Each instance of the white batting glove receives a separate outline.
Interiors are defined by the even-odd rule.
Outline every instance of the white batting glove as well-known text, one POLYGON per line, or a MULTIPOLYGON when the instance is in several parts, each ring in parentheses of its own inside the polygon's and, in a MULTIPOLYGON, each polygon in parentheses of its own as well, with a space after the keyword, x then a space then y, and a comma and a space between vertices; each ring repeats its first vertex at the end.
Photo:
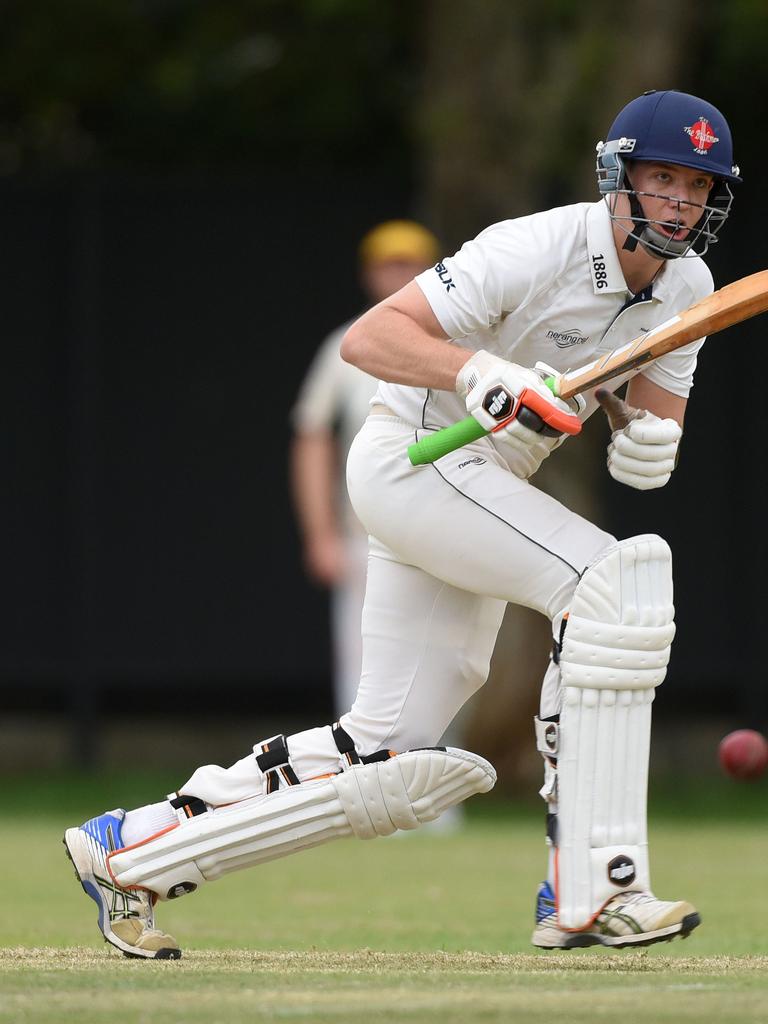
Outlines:
POLYGON ((609 392, 598 392, 598 399, 605 410, 614 429, 608 449, 607 465, 610 475, 619 482, 637 489, 646 490, 660 488, 668 482, 675 467, 682 429, 677 421, 670 418, 662 419, 647 411, 634 409, 609 392))
MULTIPOLYGON (((552 450, 563 442, 568 433, 578 433, 581 425, 572 408, 555 396, 543 381, 543 377, 557 372, 544 364, 537 363, 537 370, 532 370, 480 350, 472 356, 458 373, 455 390, 465 399, 467 409, 483 427, 514 450, 507 455, 507 460, 514 473, 522 478, 531 476, 552 450), (518 400, 525 391, 539 395, 539 408, 559 426, 553 427, 527 407, 518 409, 518 400)), ((584 408, 576 403, 576 410, 584 408)))

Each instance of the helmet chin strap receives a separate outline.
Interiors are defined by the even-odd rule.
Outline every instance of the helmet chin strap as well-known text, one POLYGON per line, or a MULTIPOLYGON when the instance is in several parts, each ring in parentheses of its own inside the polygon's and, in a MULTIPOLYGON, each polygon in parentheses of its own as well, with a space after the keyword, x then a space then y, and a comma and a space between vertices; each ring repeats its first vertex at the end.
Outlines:
POLYGON ((632 231, 628 233, 622 247, 624 251, 632 252, 636 251, 638 244, 651 256, 658 259, 673 259, 680 258, 690 247, 690 243, 684 246, 666 239, 651 227, 629 177, 625 174, 625 180, 628 186, 628 197, 632 222, 632 231))
POLYGON ((627 234, 625 241, 622 247, 625 251, 634 252, 647 225, 643 222, 644 212, 635 191, 627 178, 627 183, 630 187, 628 195, 632 220, 632 231, 627 234))

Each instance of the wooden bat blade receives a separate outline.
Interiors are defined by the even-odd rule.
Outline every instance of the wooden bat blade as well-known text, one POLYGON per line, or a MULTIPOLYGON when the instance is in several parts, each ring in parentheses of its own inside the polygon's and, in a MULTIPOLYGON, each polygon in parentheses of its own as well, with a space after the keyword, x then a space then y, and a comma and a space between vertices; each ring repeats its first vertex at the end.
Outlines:
POLYGON ((705 336, 712 334, 768 310, 768 270, 764 270, 727 285, 638 338, 584 366, 560 375, 555 384, 556 393, 564 400, 650 362, 662 355, 705 336))

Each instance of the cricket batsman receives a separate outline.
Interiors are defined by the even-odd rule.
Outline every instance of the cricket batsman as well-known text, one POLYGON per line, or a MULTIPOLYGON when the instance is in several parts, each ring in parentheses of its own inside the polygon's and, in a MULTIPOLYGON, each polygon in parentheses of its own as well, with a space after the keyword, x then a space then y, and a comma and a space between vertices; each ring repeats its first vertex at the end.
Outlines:
POLYGON ((613 479, 641 491, 665 486, 673 473, 701 338, 611 383, 613 390, 628 382, 625 408, 613 393, 562 402, 542 380, 616 349, 713 292, 713 281, 702 258, 728 217, 738 176, 727 120, 710 102, 678 91, 650 91, 623 107, 597 150, 598 199, 495 224, 358 319, 343 337, 342 357, 380 381, 368 418, 349 451, 347 478, 351 501, 370 538, 360 685, 352 708, 332 725, 264 739, 231 767, 202 766, 176 790, 149 806, 106 812, 66 831, 64 842, 86 894, 97 903, 100 932, 129 957, 178 958, 179 944, 154 924, 154 904, 185 895, 219 876, 341 836, 369 838, 415 827, 495 782, 494 770, 483 757, 436 745, 461 706, 483 683, 507 602, 534 608, 551 619, 553 644, 534 730, 543 759, 549 857, 546 879, 538 890, 532 943, 538 947, 639 946, 689 934, 701 921, 690 902, 658 899, 651 889, 646 821, 646 798, 652 700, 664 678, 675 629, 670 547, 651 533, 618 540, 537 489, 532 479, 545 457, 568 458, 567 438, 602 403, 612 426, 606 466, 613 479), (493 432, 429 465, 412 466, 407 446, 468 415, 493 432))

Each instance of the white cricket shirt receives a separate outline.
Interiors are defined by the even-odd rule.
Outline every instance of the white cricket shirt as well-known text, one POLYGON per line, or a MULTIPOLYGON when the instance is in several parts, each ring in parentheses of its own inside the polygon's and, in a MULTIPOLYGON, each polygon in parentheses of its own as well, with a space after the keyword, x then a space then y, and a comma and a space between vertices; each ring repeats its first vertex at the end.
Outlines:
POLYGON ((318 348, 302 382, 296 401, 291 412, 291 424, 297 433, 330 432, 338 430, 339 447, 344 459, 355 436, 368 414, 370 401, 376 390, 377 380, 357 367, 342 360, 340 353, 341 342, 346 331, 354 321, 350 320, 329 334, 318 348))
MULTIPOLYGON (((315 354, 303 380, 295 403, 291 412, 291 424, 296 434, 329 433, 336 432, 339 461, 339 474, 337 482, 337 499, 341 523, 349 535, 360 534, 361 527, 350 505, 344 475, 344 468, 351 443, 368 415, 370 402, 378 384, 377 380, 357 367, 341 359, 340 350, 342 338, 353 321, 348 321, 326 337, 315 354)), ((359 614, 357 625, 359 634, 359 614)))
MULTIPOLYGON (((450 257, 415 278, 447 335, 472 351, 482 349, 529 368, 540 359, 559 372, 579 367, 639 336, 714 291, 712 275, 699 257, 668 260, 650 288, 634 297, 627 287, 616 252, 607 205, 602 201, 568 206, 492 225, 450 257)), ((396 415, 417 426, 438 427, 452 424, 467 415, 463 400, 454 393, 380 382, 374 401, 389 407, 396 415)), ((677 396, 688 396, 702 339, 663 356, 642 370, 644 376, 677 396)), ((591 414, 597 406, 592 398, 582 418, 591 414)))

